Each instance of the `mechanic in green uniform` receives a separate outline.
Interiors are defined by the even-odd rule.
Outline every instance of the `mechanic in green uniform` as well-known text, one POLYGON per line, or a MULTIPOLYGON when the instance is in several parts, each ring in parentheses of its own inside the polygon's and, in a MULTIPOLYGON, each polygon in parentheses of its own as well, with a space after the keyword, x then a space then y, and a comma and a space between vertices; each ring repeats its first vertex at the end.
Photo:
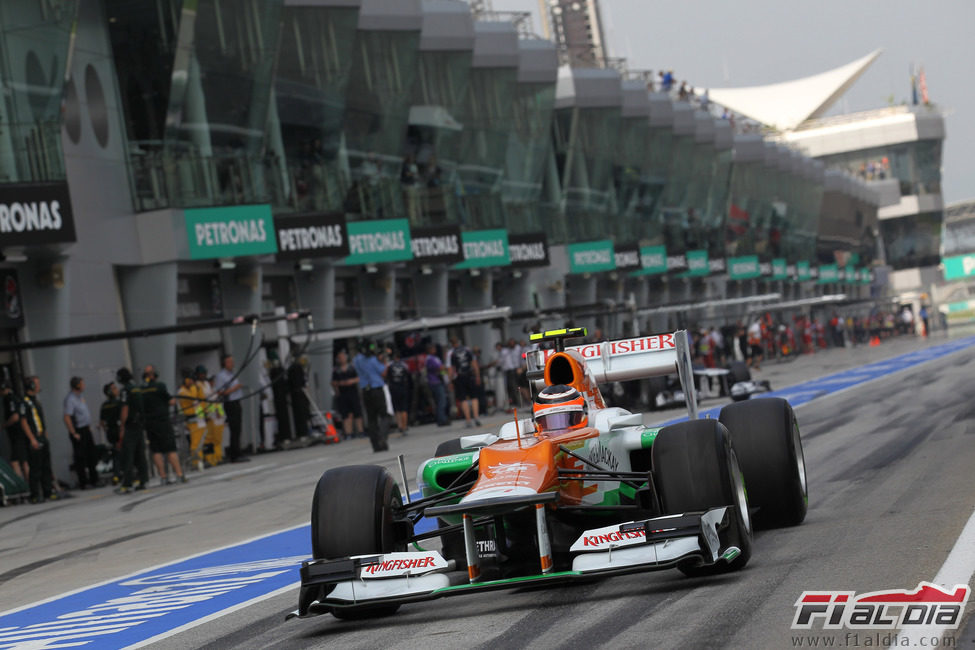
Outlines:
POLYGON ((117 493, 124 494, 136 490, 146 489, 148 482, 148 466, 146 456, 145 434, 144 429, 145 417, 141 389, 135 385, 133 374, 124 366, 117 371, 116 379, 121 386, 119 398, 121 403, 119 419, 119 447, 122 458, 122 485, 117 489, 117 493), (138 472, 138 481, 133 485, 133 463, 138 472))
POLYGON ((114 382, 110 382, 103 387, 103 393, 107 399, 101 404, 99 417, 100 427, 105 435, 109 445, 112 461, 112 484, 117 485, 121 480, 121 463, 119 447, 119 424, 121 405, 118 386, 114 382))
POLYGON ((186 482, 181 466, 169 412, 170 406, 175 404, 175 400, 169 393, 165 384, 158 379, 158 374, 152 365, 146 365, 143 374, 142 396, 146 419, 145 423, 153 462, 160 477, 161 484, 170 484, 177 481, 186 482), (166 467, 167 462, 172 467, 175 477, 168 477, 166 467))

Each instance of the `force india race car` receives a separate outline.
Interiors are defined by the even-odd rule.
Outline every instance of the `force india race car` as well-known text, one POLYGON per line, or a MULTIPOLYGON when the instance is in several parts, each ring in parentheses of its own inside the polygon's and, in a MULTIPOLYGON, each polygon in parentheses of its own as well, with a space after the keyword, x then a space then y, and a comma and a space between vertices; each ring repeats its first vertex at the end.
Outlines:
MULTIPOLYGON (((390 615, 403 603, 479 591, 674 567, 692 577, 740 570, 751 556, 753 525, 790 526, 803 522, 807 508, 806 477, 799 431, 792 408, 785 400, 767 397, 724 406, 718 419, 698 419, 686 331, 565 348, 566 338, 586 336, 583 328, 536 333, 531 338, 546 348, 527 354, 528 376, 533 385, 533 417, 505 423, 497 433, 472 435, 442 443, 433 457, 420 465, 417 476, 422 496, 412 502, 384 467, 364 465, 325 470, 315 489, 311 517, 313 559, 302 564, 298 610, 290 616, 304 617, 330 612, 340 619, 390 615), (677 371, 686 394, 690 420, 663 427, 645 427, 642 415, 605 406, 597 384, 664 375, 677 371), (436 530, 418 533, 415 528, 423 516, 437 521, 436 530)), ((405 466, 400 456, 401 478, 406 488, 405 466)))

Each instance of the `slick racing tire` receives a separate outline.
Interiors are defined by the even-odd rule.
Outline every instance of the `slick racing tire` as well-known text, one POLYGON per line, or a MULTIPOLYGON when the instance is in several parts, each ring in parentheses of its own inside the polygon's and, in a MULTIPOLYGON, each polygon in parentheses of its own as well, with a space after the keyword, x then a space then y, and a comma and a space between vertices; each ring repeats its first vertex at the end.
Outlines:
POLYGON ((749 368, 745 362, 736 360, 731 362, 728 366, 730 382, 732 384, 751 380, 751 374, 749 368))
MULTIPOLYGON (((403 505, 399 487, 385 468, 379 466, 360 465, 335 468, 324 472, 316 487, 312 505, 311 528, 313 558, 328 559, 405 550, 405 545, 396 539, 393 517, 395 509, 403 505)), ((332 608, 333 615, 342 619, 360 619, 390 615, 399 608, 399 604, 373 606, 332 608)), ((307 594, 300 594, 299 598, 312 598, 307 594)))
POLYGON ((799 525, 807 514, 808 494, 803 451, 798 425, 792 408, 786 400, 779 398, 758 398, 729 405, 722 409, 719 420, 730 432, 745 479, 750 504, 758 509, 755 517, 757 526, 766 527, 799 525))
POLYGON ((678 563, 678 569, 688 576, 710 575, 740 570, 749 562, 752 544, 752 529, 744 481, 728 431, 720 422, 710 419, 683 422, 660 429, 651 449, 653 475, 664 515, 703 511, 716 507, 729 506, 727 526, 718 531, 722 547, 737 546, 741 553, 731 562, 720 561, 714 564, 700 564, 697 560, 678 563))

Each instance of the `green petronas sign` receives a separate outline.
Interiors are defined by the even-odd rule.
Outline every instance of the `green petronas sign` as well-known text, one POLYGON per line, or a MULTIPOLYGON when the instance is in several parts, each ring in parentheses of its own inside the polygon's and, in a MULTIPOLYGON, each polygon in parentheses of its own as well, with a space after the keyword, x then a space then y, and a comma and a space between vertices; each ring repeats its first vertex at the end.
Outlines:
POLYGON ((596 241, 571 244, 567 246, 570 272, 575 274, 607 271, 616 269, 614 244, 611 240, 596 241))
POLYGON ((408 219, 387 219, 385 220, 374 220, 352 221, 347 223, 349 254, 345 259, 345 265, 370 264, 411 260, 413 256, 411 242, 409 223, 408 219))
POLYGON ((454 265, 454 269, 465 269, 489 267, 507 266, 511 264, 508 236, 506 229, 490 229, 492 230, 466 231, 461 232, 461 238, 464 260, 454 265))
POLYGON ((761 272, 757 255, 750 255, 746 256, 735 257, 728 259, 728 271, 730 279, 737 280, 753 279, 760 276, 761 272))
POLYGON ((277 253, 277 244, 271 210, 269 204, 193 209, 185 209, 184 214, 190 259, 208 259, 269 254, 277 253))

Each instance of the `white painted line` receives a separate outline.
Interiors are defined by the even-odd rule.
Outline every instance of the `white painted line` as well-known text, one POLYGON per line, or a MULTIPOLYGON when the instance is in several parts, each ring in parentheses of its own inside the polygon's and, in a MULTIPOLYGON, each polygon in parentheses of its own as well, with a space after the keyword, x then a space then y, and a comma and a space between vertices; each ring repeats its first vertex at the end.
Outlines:
POLYGON ((248 468, 225 473, 212 477, 204 477, 204 480, 215 481, 220 481, 225 480, 239 476, 253 473, 273 468, 278 466, 277 462, 272 464, 259 465, 248 468))
MULTIPOLYGON (((975 571, 975 511, 973 511, 956 542, 939 571, 932 582, 946 588, 950 589, 957 585, 969 584, 975 571)), ((948 628, 941 625, 928 625, 901 629, 891 647, 909 647, 932 646, 931 637, 943 637, 948 628)))
POLYGON ((301 586, 299 581, 270 592, 204 617, 160 634, 133 645, 126 648, 140 648, 160 641, 173 636, 184 631, 188 630, 236 611, 242 609, 287 592, 296 590, 301 586))

